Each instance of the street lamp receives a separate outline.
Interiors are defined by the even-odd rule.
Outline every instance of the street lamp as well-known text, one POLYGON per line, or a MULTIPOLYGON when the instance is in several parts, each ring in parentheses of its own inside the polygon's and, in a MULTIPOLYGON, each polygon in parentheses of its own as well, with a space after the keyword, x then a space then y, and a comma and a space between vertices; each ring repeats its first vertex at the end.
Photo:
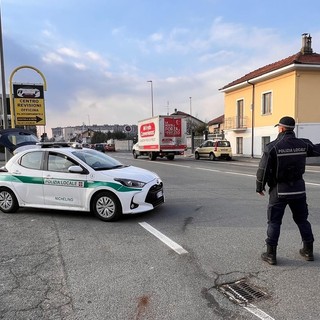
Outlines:
POLYGON ((192 116, 192 97, 189 97, 190 101, 190 116, 192 116))
POLYGON ((152 118, 154 116, 153 105, 153 84, 152 80, 148 80, 147 82, 149 82, 151 86, 150 85, 151 89, 151 99, 152 113, 152 118))

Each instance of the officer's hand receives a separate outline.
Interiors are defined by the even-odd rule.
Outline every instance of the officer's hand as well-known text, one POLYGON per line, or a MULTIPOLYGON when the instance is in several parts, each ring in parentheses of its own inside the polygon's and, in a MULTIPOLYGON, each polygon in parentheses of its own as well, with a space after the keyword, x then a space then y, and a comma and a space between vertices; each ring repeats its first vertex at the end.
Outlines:
POLYGON ((266 194, 262 191, 257 193, 260 194, 262 196, 264 196, 266 194))

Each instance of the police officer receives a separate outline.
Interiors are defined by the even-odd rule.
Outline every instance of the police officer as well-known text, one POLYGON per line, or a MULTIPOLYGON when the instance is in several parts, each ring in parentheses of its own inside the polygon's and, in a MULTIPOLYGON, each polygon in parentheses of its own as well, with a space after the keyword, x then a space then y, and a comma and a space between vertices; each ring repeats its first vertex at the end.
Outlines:
POLYGON ((311 156, 320 156, 320 144, 314 145, 310 140, 296 138, 294 131, 295 125, 295 121, 292 117, 284 116, 277 125, 279 133, 277 139, 267 144, 257 170, 256 192, 263 196, 266 184, 269 186, 269 202, 267 212, 268 223, 266 245, 267 243, 267 251, 261 254, 261 259, 272 265, 277 264, 276 253, 282 220, 287 204, 292 212, 294 222, 297 224, 303 241, 303 247, 300 251, 301 256, 308 261, 314 261, 313 250, 313 245, 314 239, 311 226, 308 220, 308 207, 306 201, 306 196, 305 183, 303 179, 303 175, 305 171, 306 157, 311 156))

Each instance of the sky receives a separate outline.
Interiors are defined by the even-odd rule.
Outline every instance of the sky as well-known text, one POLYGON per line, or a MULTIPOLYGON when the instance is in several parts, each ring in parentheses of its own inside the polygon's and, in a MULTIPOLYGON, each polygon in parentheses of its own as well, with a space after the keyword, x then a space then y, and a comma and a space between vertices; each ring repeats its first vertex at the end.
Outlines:
MULTIPOLYGON (((51 128, 80 125, 135 124, 140 120, 156 115, 172 113, 177 109, 207 122, 224 114, 224 95, 219 89, 253 70, 295 54, 301 49, 301 34, 311 33, 313 52, 320 53, 320 1, 272 0, 263 2, 255 0, 121 0, 0 0, 6 87, 9 93, 9 79, 13 71, 20 66, 31 66, 41 71, 46 80, 45 103, 46 125, 38 128, 39 133, 45 131, 51 137, 51 128)), ((14 73, 13 82, 40 84, 44 81, 37 72, 28 68, 23 68, 14 73)))

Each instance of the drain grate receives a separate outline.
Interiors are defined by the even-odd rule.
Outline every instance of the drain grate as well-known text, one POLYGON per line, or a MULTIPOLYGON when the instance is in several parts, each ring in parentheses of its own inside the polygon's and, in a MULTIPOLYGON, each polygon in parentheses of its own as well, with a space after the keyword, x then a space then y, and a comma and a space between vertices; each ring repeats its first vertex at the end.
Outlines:
POLYGON ((242 279, 233 283, 223 284, 218 287, 218 290, 224 294, 231 300, 239 304, 245 304, 262 299, 268 297, 268 294, 262 290, 253 285, 248 283, 246 279, 242 279))

